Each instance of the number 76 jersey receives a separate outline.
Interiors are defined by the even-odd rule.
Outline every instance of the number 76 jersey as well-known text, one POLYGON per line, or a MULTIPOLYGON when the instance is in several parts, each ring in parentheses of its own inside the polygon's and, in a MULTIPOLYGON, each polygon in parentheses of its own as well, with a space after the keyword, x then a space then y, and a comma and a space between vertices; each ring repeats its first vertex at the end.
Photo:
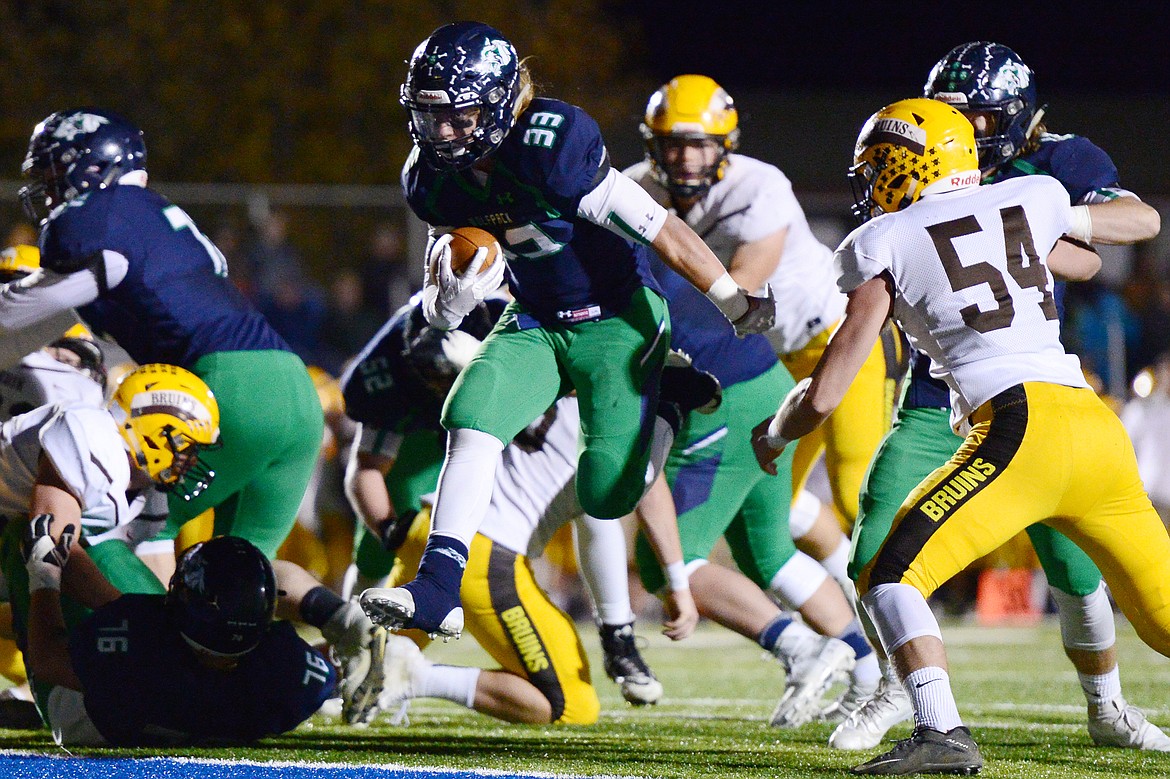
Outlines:
POLYGON ((1071 228, 1071 207, 1067 193, 1059 182, 1047 177, 1033 176, 926 196, 903 211, 883 215, 853 230, 834 254, 841 290, 847 294, 868 280, 888 271, 894 280, 894 315, 915 347, 932 357, 932 376, 946 380, 952 391, 952 420, 956 425, 980 405, 1011 386, 1028 381, 1087 387, 1077 357, 1066 353, 1059 339, 1059 323, 1047 257, 1058 239, 1071 228))

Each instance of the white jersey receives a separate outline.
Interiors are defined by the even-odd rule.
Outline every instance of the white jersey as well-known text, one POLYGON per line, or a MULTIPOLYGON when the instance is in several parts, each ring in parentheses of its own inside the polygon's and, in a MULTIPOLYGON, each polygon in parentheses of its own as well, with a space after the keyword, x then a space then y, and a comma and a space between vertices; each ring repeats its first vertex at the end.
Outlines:
POLYGON ((10 516, 27 516, 33 487, 42 455, 48 459, 69 491, 81 505, 83 533, 92 544, 117 536, 131 543, 139 539, 143 528, 131 526, 132 513, 126 495, 130 477, 130 462, 113 417, 103 408, 56 404, 41 407, 0 424, 0 513, 10 516))
POLYGON ((928 195, 905 211, 883 215, 859 227, 845 239, 835 254, 841 291, 847 292, 888 271, 896 288, 893 314, 914 346, 932 357, 932 375, 946 381, 952 390, 952 422, 957 430, 975 409, 1009 387, 1028 381, 1087 387, 1077 357, 1067 354, 1059 339, 1059 323, 1052 292, 1054 283, 1045 261, 1056 241, 1071 228, 1071 209, 1067 193, 1057 180, 1041 176, 1026 176, 994 184, 928 195))
MULTIPOLYGON (((740 245, 765 238, 783 229, 787 230, 783 251, 776 269, 768 280, 776 297, 776 326, 766 334, 778 354, 793 353, 842 317, 846 300, 836 287, 831 249, 820 243, 812 233, 789 180, 778 168, 750 157, 731 154, 722 177, 686 214, 685 221, 707 244, 726 268, 740 245)), ((650 162, 643 162, 626 169, 625 173, 647 190, 656 201, 665 206, 670 206, 670 195, 652 174, 650 162)))
POLYGON ((42 349, 24 356, 16 366, 0 372, 0 422, 44 405, 55 403, 86 405, 101 408, 104 404, 104 394, 100 385, 77 369, 55 359, 42 349))
MULTIPOLYGON (((491 502, 478 532, 500 545, 519 554, 538 556, 555 533, 565 524, 583 513, 576 496, 574 479, 578 464, 580 424, 577 397, 564 397, 530 425, 505 448, 498 464, 491 502)), ((434 496, 423 497, 425 503, 432 504, 434 496)))

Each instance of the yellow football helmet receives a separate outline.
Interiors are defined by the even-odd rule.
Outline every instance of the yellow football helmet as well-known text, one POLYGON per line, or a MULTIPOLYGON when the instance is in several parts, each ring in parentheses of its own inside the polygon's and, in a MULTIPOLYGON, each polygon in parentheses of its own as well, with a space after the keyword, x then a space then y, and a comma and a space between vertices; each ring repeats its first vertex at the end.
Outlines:
POLYGON ((738 115, 731 97, 718 83, 706 76, 689 74, 675 77, 652 95, 647 104, 644 121, 640 127, 654 174, 666 189, 676 198, 689 199, 700 197, 723 176, 728 156, 738 145, 738 115), (714 140, 720 149, 713 163, 699 171, 685 170, 679 165, 668 165, 664 151, 672 143, 714 140))
POLYGON ((5 248, 0 254, 0 283, 7 283, 29 275, 40 268, 40 256, 39 249, 35 246, 21 244, 5 248))
POLYGON ((896 101, 868 118, 859 135, 854 152, 854 163, 849 172, 855 200, 852 213, 863 221, 880 214, 902 210, 918 200, 928 186, 946 180, 956 188, 979 184, 980 176, 973 126, 957 109, 940 101, 923 98, 896 101))
POLYGON ((112 396, 109 407, 130 452, 139 467, 147 471, 156 485, 165 490, 177 490, 187 501, 205 491, 215 474, 199 461, 199 451, 217 444, 219 439, 219 408, 214 394, 199 377, 180 367, 164 364, 146 364, 135 369, 124 376, 112 396))

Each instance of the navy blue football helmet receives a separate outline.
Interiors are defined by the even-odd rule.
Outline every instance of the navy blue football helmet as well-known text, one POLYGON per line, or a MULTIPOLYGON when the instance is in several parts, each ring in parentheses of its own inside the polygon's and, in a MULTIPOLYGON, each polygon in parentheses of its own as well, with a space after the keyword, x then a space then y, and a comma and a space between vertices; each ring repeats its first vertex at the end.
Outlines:
POLYGON ((409 129, 412 138, 431 164, 440 169, 460 169, 468 167, 499 147, 514 124, 516 103, 520 93, 520 68, 516 51, 510 42, 496 29, 478 22, 458 22, 438 28, 416 48, 410 61, 406 80, 400 91, 400 100, 410 113, 409 129))
POLYGON ((56 112, 39 123, 34 129, 22 167, 22 175, 30 181, 19 193, 26 214, 35 221, 40 221, 54 208, 92 190, 112 186, 124 173, 146 168, 146 151, 142 131, 124 118, 103 109, 85 107, 56 112))
POLYGON ((224 657, 240 656, 254 649, 260 642, 274 618, 277 590, 273 567, 260 550, 245 539, 232 536, 222 536, 192 546, 181 556, 169 585, 166 602, 173 620, 186 642, 197 650, 224 657))
POLYGON ((953 49, 935 64, 924 87, 924 96, 947 102, 965 114, 975 124, 981 171, 987 172, 1014 159, 1023 151, 1033 130, 1043 114, 1043 109, 1037 109, 1037 96, 1033 72, 1012 49, 996 43, 980 41, 961 44, 953 49))

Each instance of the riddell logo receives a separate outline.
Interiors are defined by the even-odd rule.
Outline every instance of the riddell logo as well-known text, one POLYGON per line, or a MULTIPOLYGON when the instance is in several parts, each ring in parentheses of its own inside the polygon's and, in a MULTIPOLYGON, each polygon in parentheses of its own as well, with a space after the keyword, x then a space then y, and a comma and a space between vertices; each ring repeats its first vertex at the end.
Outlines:
POLYGON ((976 170, 952 175, 949 180, 950 185, 957 187, 980 184, 981 176, 980 171, 976 170))
POLYGON ((445 92, 434 90, 420 90, 416 96, 416 102, 426 104, 445 104, 450 102, 445 92))

